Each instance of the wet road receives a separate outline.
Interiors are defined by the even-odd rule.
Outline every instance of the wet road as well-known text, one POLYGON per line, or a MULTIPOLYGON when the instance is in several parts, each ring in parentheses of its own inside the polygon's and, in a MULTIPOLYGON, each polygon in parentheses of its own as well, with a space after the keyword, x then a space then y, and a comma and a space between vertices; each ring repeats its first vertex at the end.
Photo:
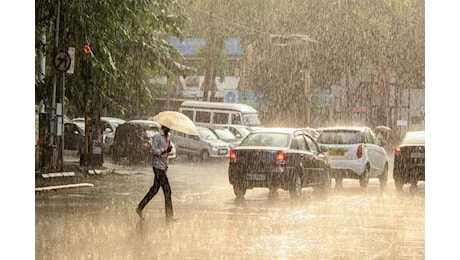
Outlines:
POLYGON ((178 223, 165 223, 164 202, 162 191, 144 208, 145 221, 141 221, 133 210, 154 181, 151 167, 114 166, 108 163, 104 166, 115 169, 119 173, 84 180, 95 186, 37 193, 35 200, 35 259, 269 259, 425 259, 425 192, 424 183, 420 182, 417 192, 410 193, 407 184, 403 193, 397 193, 390 174, 388 188, 383 192, 379 191, 378 179, 372 179, 367 190, 360 190, 358 180, 344 180, 344 190, 333 190, 326 198, 315 195, 310 188, 304 189, 300 201, 292 201, 287 191, 279 190, 279 200, 268 201, 268 189, 259 188, 247 191, 245 201, 241 203, 235 202, 232 187, 228 184, 226 160, 207 164, 194 163, 180 159, 171 165, 168 174, 173 193, 173 204, 178 223))

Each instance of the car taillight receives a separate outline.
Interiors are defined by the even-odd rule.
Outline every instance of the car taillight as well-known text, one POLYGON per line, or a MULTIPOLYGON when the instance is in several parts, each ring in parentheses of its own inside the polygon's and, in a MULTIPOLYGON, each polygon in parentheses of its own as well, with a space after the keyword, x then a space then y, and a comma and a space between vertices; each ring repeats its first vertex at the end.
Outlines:
POLYGON ((232 150, 231 148, 229 156, 230 162, 231 163, 232 163, 236 162, 237 154, 236 156, 236 152, 233 148, 232 150))
POLYGON ((278 151, 276 155, 276 160, 275 165, 278 167, 282 167, 286 166, 286 156, 284 152, 285 151, 278 151))
POLYGON ((401 154, 401 147, 399 146, 395 148, 395 152, 394 155, 395 157, 399 157, 401 154))
POLYGON ((357 151, 357 158, 362 158, 362 145, 359 145, 357 151))

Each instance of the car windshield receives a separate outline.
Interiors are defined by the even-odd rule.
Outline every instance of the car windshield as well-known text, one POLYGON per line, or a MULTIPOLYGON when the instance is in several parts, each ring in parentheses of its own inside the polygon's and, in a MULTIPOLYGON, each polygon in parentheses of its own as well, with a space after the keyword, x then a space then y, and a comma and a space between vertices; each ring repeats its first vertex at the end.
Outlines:
POLYGON ((333 130, 331 131, 327 130, 323 130, 318 138, 317 142, 323 144, 355 144, 362 143, 364 142, 363 138, 364 136, 359 131, 347 130, 333 130))
POLYGON ((85 130, 85 123, 83 122, 78 121, 73 123, 75 123, 75 125, 76 125, 81 129, 84 134, 85 130))
POLYGON ((245 125, 254 126, 261 126, 261 124, 258 118, 258 114, 256 113, 252 113, 254 114, 243 114, 243 121, 245 125))
POLYGON ((249 128, 245 127, 241 127, 237 129, 239 130, 238 131, 242 134, 242 137, 245 137, 251 133, 253 131, 249 128))
POLYGON ((288 134, 282 133, 255 133, 253 132, 246 137, 240 145, 241 146, 265 146, 280 147, 284 148, 289 146, 289 141, 290 139, 288 134))
POLYGON ((219 139, 214 133, 212 130, 205 128, 203 129, 199 129, 199 134, 202 139, 207 140, 217 140, 219 139))
POLYGON ((223 140, 236 140, 236 138, 234 134, 228 129, 226 128, 218 128, 214 129, 214 131, 219 138, 223 140))

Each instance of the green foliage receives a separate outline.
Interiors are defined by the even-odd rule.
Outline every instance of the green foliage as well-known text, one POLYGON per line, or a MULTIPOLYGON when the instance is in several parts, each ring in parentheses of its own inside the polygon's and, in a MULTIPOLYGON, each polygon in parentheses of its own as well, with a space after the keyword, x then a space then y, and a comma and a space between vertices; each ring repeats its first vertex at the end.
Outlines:
MULTIPOLYGON (((119 0, 75 1, 61 1, 60 10, 59 31, 55 31, 58 0, 36 0, 36 50, 42 46, 38 42, 40 34, 45 33, 47 38, 44 48, 47 59, 46 77, 42 82, 37 75, 36 94, 37 99, 44 99, 49 103, 51 85, 54 72, 51 65, 54 50, 58 48, 76 47, 75 73, 66 75, 66 96, 69 102, 68 107, 72 114, 82 116, 85 110, 94 117, 104 109, 108 114, 122 116, 127 112, 132 113, 141 113, 146 110, 152 99, 149 79, 167 75, 182 74, 189 69, 178 62, 183 58, 180 53, 168 44, 167 37, 173 36, 182 38, 190 22, 182 6, 178 1, 160 0, 127 1, 119 0), (93 55, 85 55, 82 48, 86 42, 91 46, 93 55), (59 46, 54 46, 54 38, 57 32, 59 36, 59 46)), ((37 60, 37 72, 39 72, 37 60)))

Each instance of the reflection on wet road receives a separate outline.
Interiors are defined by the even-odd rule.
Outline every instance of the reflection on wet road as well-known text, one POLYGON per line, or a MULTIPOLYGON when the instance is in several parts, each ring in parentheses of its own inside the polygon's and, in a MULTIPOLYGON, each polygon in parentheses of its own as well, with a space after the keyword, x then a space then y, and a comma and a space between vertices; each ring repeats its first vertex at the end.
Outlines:
POLYGON ((371 180, 367 191, 361 190, 357 180, 344 180, 344 190, 332 190, 330 194, 324 197, 314 194, 311 189, 304 189, 302 197, 299 201, 290 200, 288 191, 279 190, 279 199, 275 201, 268 200, 268 189, 255 189, 247 191, 245 200, 241 202, 235 201, 232 187, 228 183, 226 161, 207 164, 192 163, 184 160, 171 165, 168 173, 173 193, 173 204, 178 223, 165 223, 164 202, 162 191, 148 204, 144 211, 145 220, 141 222, 133 210, 153 181, 152 170, 148 167, 108 166, 129 174, 112 174, 84 181, 94 183, 94 187, 79 188, 40 193, 35 196, 36 259, 265 259, 269 258, 280 259, 425 259, 425 194, 424 183, 419 183, 419 189, 412 194, 406 186, 403 193, 396 193, 391 177, 387 188, 383 193, 379 189, 378 180, 371 180))

